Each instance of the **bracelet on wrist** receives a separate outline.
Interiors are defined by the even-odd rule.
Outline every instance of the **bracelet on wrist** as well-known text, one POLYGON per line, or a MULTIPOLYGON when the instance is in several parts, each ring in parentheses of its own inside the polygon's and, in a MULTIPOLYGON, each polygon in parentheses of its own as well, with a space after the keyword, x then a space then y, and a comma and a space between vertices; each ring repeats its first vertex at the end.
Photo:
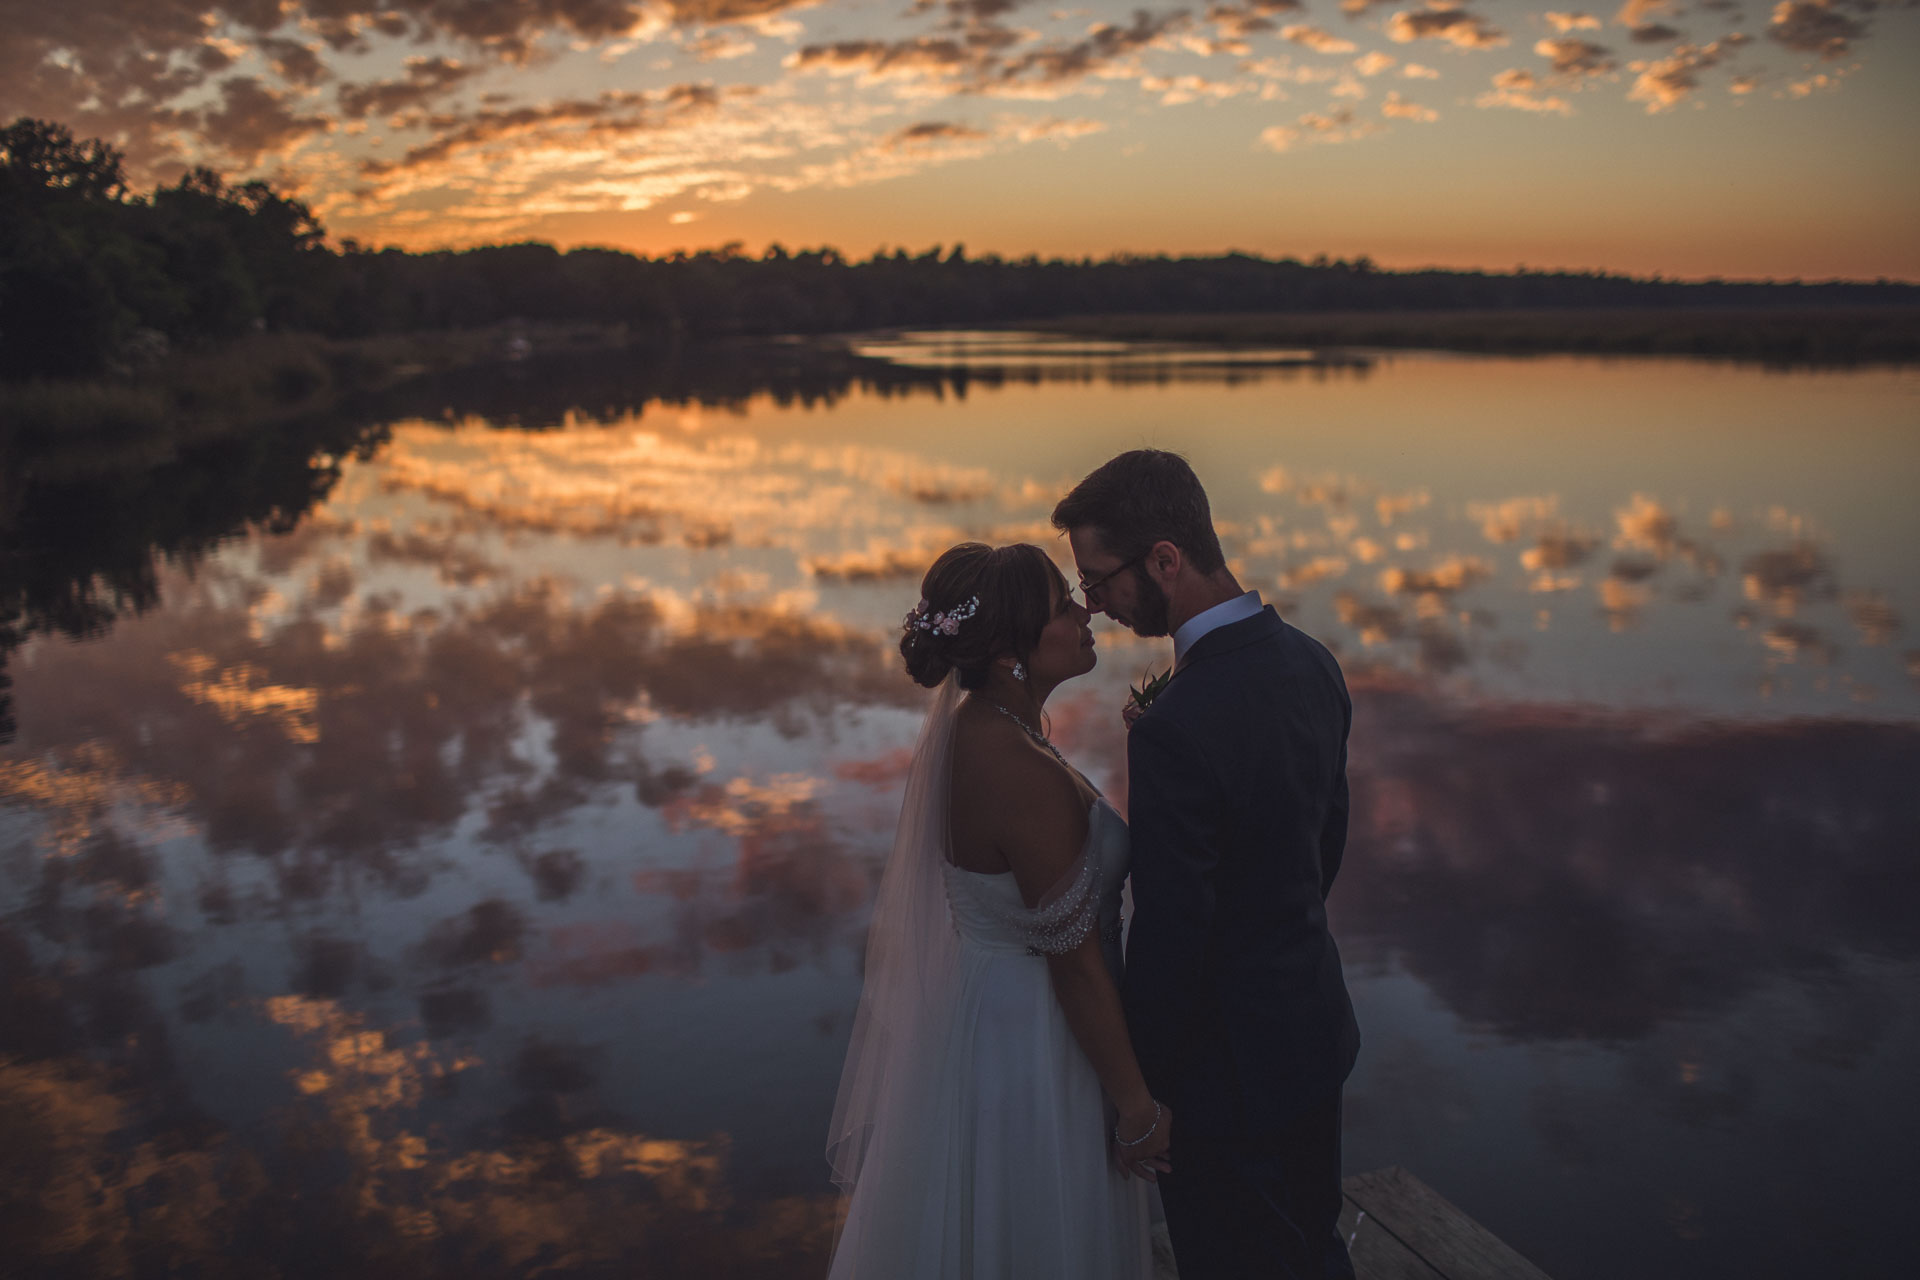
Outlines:
POLYGON ((1154 1104, 1154 1118, 1148 1129, 1137 1138, 1129 1141, 1121 1138, 1119 1124, 1115 1124, 1113 1132, 1113 1139, 1118 1146, 1125 1148, 1135 1147, 1145 1142, 1155 1134, 1162 1115, 1161 1104, 1156 1100, 1154 1104))

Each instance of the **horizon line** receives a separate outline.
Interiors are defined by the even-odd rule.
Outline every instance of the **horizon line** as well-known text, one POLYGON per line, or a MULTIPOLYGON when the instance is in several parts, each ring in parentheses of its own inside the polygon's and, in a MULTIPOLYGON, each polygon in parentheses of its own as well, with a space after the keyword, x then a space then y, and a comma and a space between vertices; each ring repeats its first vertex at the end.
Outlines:
POLYGON ((706 255, 757 262, 782 260, 770 255, 776 247, 789 259, 830 253, 843 266, 858 266, 903 256, 912 261, 934 256, 941 261, 966 263, 1102 265, 1132 261, 1200 261, 1241 258, 1277 265, 1289 263, 1310 269, 1355 268, 1364 261, 1363 274, 1414 275, 1433 273, 1497 277, 1550 276, 1601 277, 1646 284, 1805 287, 1831 286, 1920 288, 1920 279, 1883 275, 1873 277, 1682 276, 1658 271, 1647 274, 1605 267, 1537 266, 1521 262, 1509 267, 1455 266, 1432 263, 1385 266, 1368 254, 1343 257, 1321 252, 1308 257, 1290 253, 1275 255, 1231 247, 1212 251, 1114 250, 1102 255, 1048 256, 1031 251, 1015 256, 993 250, 968 254, 964 241, 934 243, 918 252, 901 245, 880 245, 860 259, 831 244, 790 247, 770 237, 757 253, 747 251, 745 241, 737 238, 715 244, 650 251, 610 243, 586 241, 562 245, 552 239, 530 238, 419 248, 398 244, 366 245, 353 236, 336 237, 327 232, 326 243, 333 251, 371 253, 398 252, 411 255, 454 254, 522 247, 542 247, 563 255, 584 251, 613 253, 648 262, 693 258, 706 255))

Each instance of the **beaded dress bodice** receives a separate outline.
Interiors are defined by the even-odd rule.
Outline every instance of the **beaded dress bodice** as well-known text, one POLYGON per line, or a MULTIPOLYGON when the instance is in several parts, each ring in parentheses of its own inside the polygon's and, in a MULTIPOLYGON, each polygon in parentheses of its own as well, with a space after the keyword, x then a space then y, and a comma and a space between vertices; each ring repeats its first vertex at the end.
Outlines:
POLYGON ((1130 859, 1126 821, 1101 797, 1090 806, 1087 839, 1073 867, 1037 908, 1026 907, 1013 873, 980 873, 945 864, 945 883, 953 924, 965 943, 982 949, 1042 956, 1070 951, 1097 928, 1108 967, 1117 977, 1121 968, 1122 893, 1130 859))

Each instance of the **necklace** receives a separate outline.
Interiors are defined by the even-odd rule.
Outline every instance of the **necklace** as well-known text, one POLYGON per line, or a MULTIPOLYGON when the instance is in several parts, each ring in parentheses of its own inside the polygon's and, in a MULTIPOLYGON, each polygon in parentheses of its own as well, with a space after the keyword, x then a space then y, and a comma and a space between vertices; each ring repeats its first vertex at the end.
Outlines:
POLYGON ((1030 738, 1050 753, 1065 767, 1072 771, 1072 767, 1065 758, 1047 737, 1037 731, 1018 715, 1002 705, 982 698, 986 704, 1013 721, 1030 738))

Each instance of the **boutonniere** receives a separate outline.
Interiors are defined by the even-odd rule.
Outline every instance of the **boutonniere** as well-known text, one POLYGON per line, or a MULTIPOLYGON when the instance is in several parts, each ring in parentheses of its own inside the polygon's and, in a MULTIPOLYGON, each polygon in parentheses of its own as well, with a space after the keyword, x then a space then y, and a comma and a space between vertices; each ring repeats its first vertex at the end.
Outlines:
POLYGON ((1167 685, 1171 678, 1172 668, 1168 669, 1157 676, 1143 675, 1143 683, 1138 687, 1130 687, 1130 703, 1143 712, 1150 707, 1167 685))

